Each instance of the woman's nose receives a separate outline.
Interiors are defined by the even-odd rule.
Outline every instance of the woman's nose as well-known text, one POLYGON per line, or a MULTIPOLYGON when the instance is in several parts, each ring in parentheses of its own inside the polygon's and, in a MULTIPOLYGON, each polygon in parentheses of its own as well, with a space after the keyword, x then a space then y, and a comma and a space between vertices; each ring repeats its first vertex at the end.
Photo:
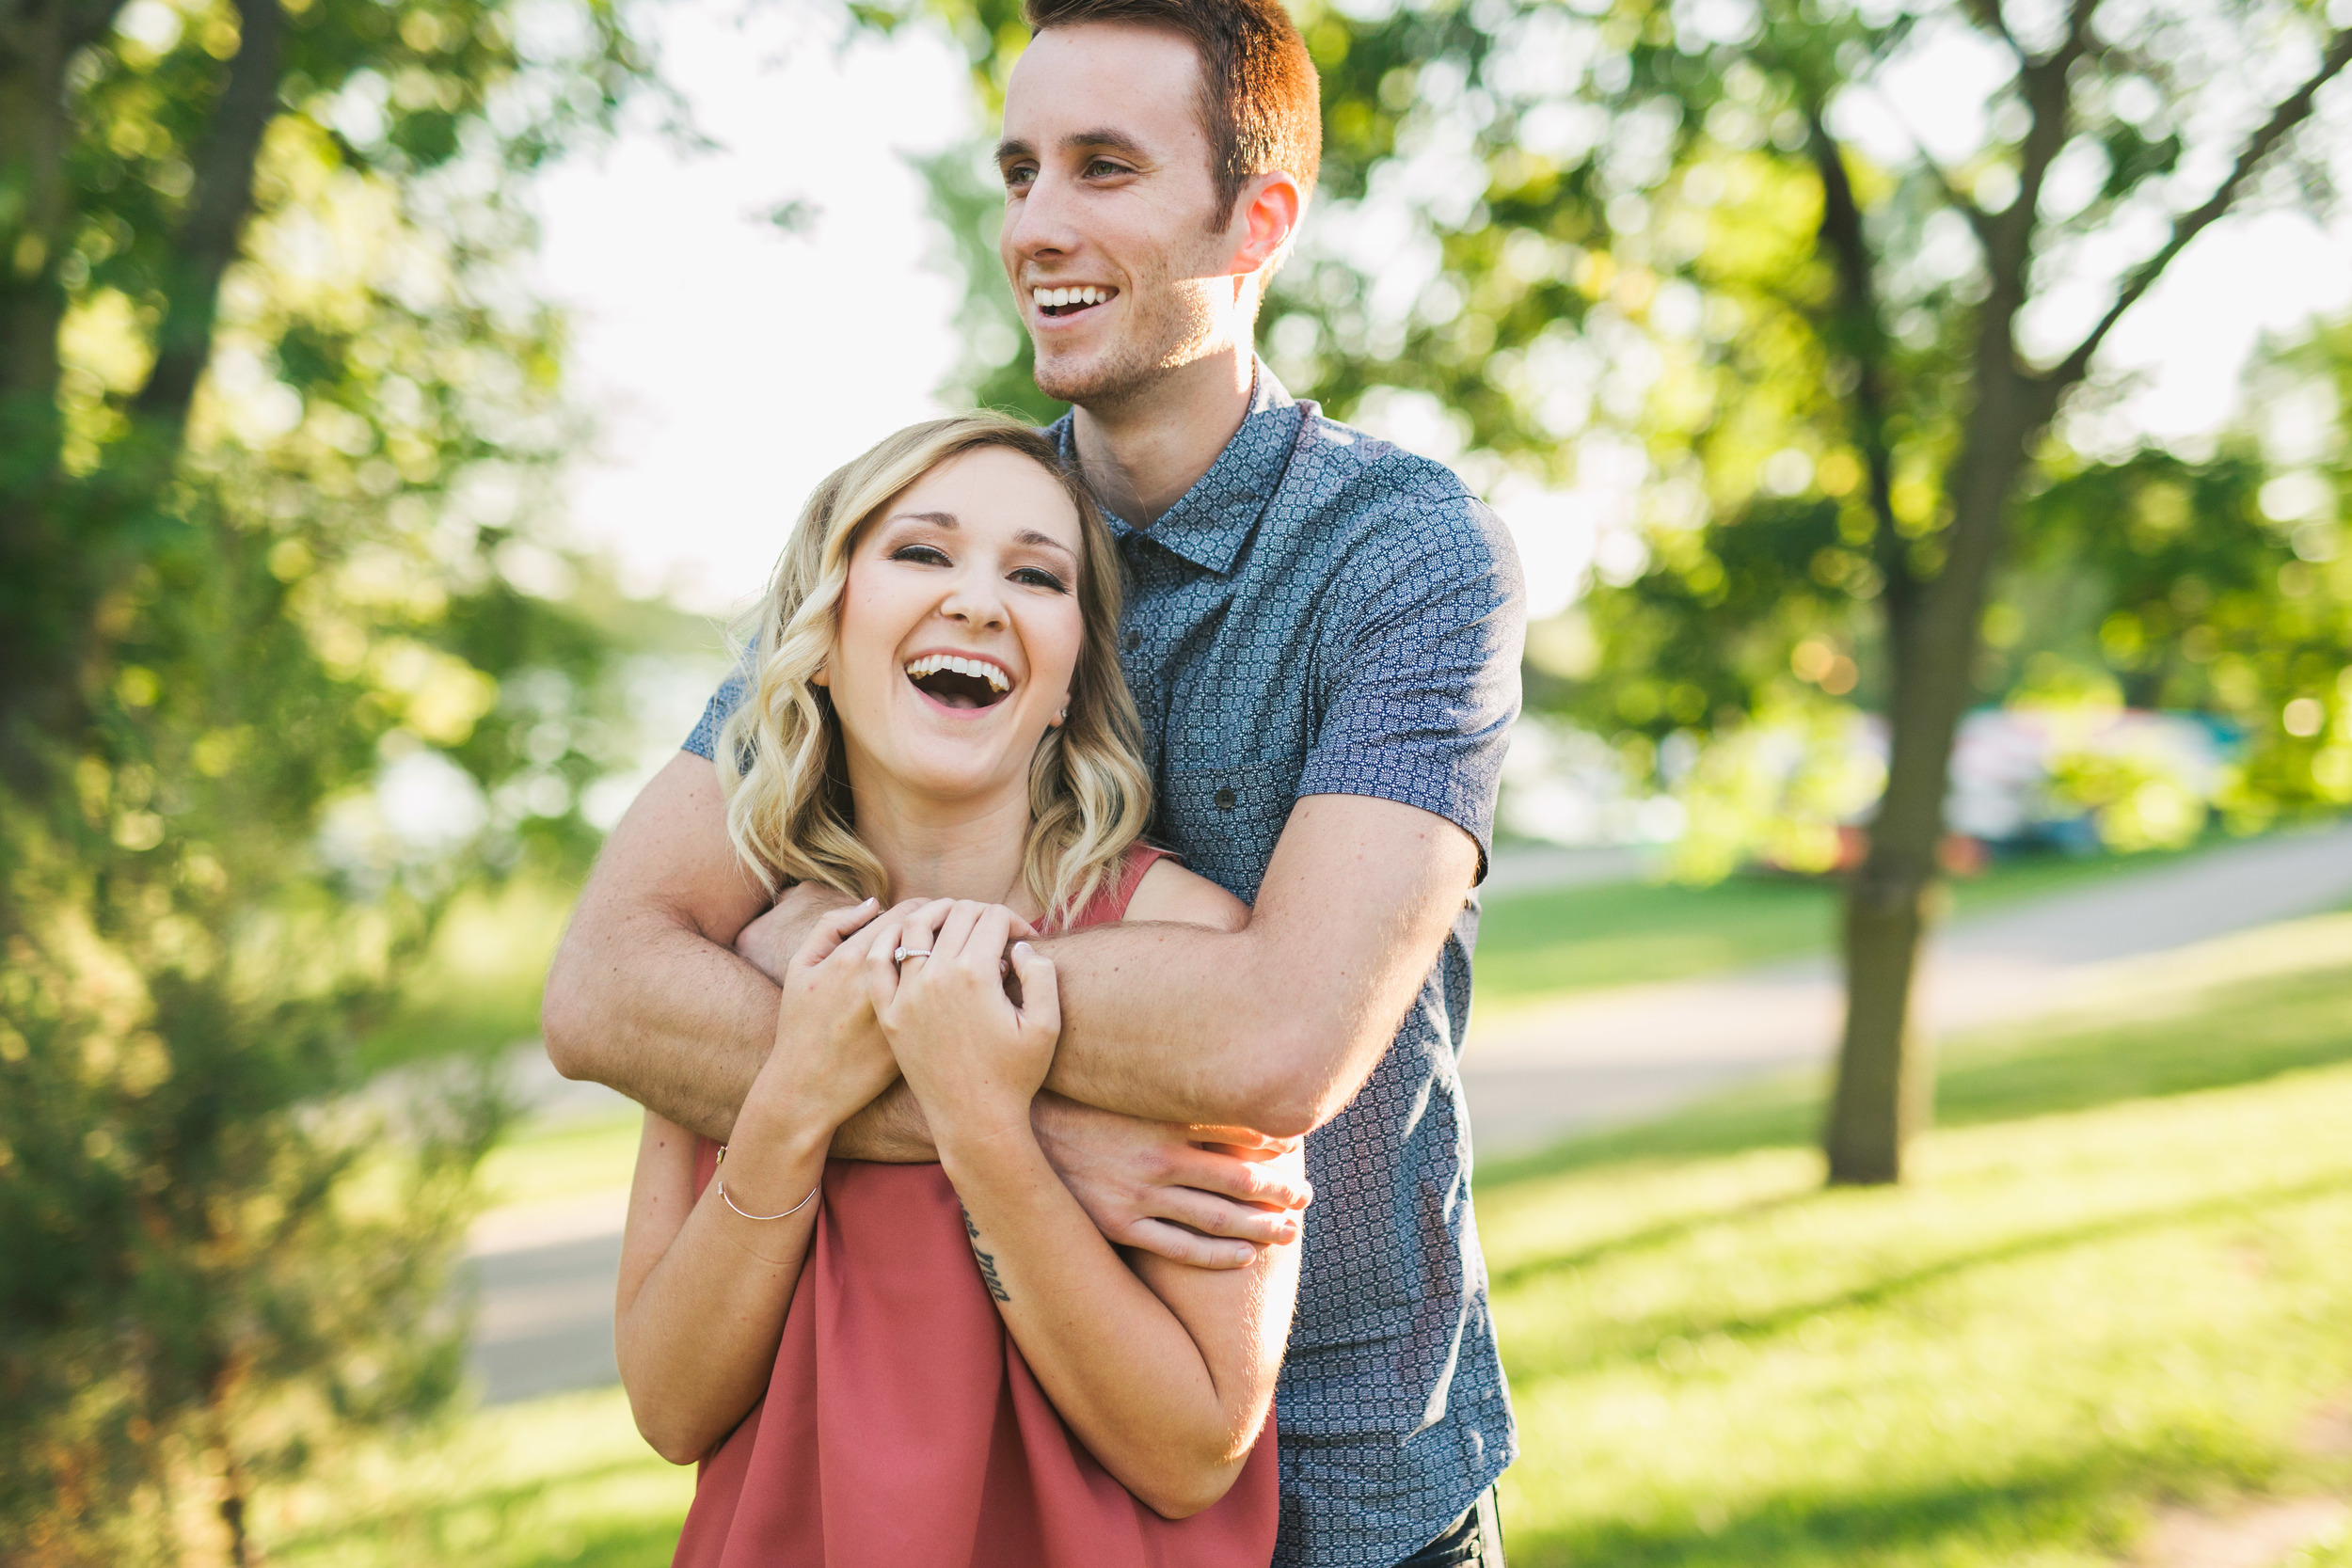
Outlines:
POLYGON ((940 606, 941 613, 976 629, 995 629, 1007 624, 1007 614, 1003 595, 997 591, 993 577, 977 573, 959 578, 940 606))

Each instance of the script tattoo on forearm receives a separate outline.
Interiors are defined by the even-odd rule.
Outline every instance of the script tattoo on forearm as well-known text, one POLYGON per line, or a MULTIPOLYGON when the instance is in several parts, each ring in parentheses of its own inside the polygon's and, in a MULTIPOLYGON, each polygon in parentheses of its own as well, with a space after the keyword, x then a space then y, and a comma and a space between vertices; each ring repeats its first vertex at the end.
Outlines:
POLYGON ((979 1245, 980 1233, 966 1209, 961 1209, 962 1216, 968 1239, 984 1281, 993 1298, 999 1303, 1009 1303, 1011 1298, 1000 1276, 993 1255, 979 1245))

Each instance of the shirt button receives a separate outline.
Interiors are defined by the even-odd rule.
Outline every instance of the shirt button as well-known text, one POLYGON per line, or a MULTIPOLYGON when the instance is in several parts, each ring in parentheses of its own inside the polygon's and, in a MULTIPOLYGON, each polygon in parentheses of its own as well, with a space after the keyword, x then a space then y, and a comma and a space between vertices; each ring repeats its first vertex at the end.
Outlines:
POLYGON ((1219 788, 1215 792, 1214 802, 1217 809, 1230 811, 1234 808, 1236 801, 1235 792, 1230 788, 1219 788))
POLYGON ((1122 643, 1125 650, 1132 652, 1140 648, 1143 640, 1140 632, 1131 631, 1123 635, 1122 643))

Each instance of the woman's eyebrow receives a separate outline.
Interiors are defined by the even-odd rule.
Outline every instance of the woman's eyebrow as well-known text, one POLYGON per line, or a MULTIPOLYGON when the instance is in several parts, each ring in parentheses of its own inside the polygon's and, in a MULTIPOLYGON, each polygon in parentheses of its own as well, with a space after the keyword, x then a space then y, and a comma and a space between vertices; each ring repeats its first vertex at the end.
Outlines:
POLYGON ((894 516, 892 521, 914 521, 929 523, 945 529, 953 530, 960 528, 960 521, 953 514, 940 511, 900 514, 894 516))
POLYGON ((1015 537, 1017 543, 1055 550, 1073 560, 1077 560, 1077 554, 1068 546, 1051 536, 1036 530, 1023 530, 1015 537))

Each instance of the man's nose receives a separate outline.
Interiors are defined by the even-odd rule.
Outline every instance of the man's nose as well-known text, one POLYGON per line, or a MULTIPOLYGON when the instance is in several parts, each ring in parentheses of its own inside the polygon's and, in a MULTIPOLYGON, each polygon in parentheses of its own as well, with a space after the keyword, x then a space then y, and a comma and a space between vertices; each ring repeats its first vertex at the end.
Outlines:
POLYGON ((1009 261, 1017 261, 1068 256, 1077 248, 1078 239, 1072 227, 1068 184, 1048 172, 1041 171, 1020 199, 1009 204, 1003 239, 1009 261))

